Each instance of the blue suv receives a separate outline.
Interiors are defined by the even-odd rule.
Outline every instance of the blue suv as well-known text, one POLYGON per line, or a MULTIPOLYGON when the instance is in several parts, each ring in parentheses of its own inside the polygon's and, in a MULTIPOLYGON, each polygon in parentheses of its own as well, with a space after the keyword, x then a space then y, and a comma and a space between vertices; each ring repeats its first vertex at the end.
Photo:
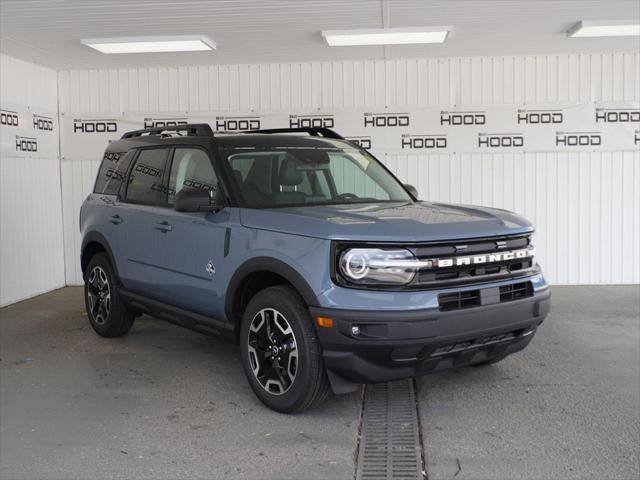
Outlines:
POLYGON ((224 337, 239 344, 243 367, 253 391, 268 407, 281 412, 298 412, 322 402, 331 387, 336 394, 354 391, 359 385, 411 377, 452 367, 490 364, 526 347, 549 311, 550 292, 534 256, 532 224, 516 214, 499 209, 418 201, 416 189, 402 183, 368 152, 329 129, 280 129, 216 135, 206 123, 133 131, 107 146, 93 191, 84 202, 79 218, 82 237, 81 264, 85 282, 86 309, 93 329, 105 338, 126 335, 138 315, 147 314, 208 334, 224 337))

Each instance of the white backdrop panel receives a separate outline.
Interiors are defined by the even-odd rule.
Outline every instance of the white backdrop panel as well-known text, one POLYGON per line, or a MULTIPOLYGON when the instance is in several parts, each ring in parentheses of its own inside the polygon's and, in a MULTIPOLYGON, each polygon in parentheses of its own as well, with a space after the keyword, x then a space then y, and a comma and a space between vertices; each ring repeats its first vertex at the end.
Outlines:
POLYGON ((52 70, 0 54, 0 285, 0 307, 65 285, 60 168, 57 117, 57 74, 52 70))
POLYGON ((68 283, 79 283, 77 210, 93 183, 93 175, 108 140, 119 137, 125 130, 161 121, 207 121, 215 128, 228 130, 229 122, 259 119, 261 128, 285 126, 305 118, 332 118, 335 130, 358 141, 370 137, 372 151, 403 179, 418 185, 422 199, 482 204, 515 210, 535 220, 541 235, 539 252, 550 280, 555 283, 636 283, 640 281, 639 233, 640 185, 638 108, 640 100, 640 55, 632 53, 593 54, 370 61, 351 61, 258 65, 229 65, 64 71, 59 74, 62 139, 66 268, 68 283), (366 114, 409 113, 408 129, 365 127, 366 114), (118 125, 116 133, 81 133, 74 122, 112 120, 118 125), (442 122, 442 116, 462 113, 485 114, 485 124, 457 125, 442 122), (523 133, 523 146, 492 146, 486 135, 523 133), (539 113, 562 113, 562 124, 519 121, 519 116, 539 113), (446 148, 412 148, 428 135, 446 136, 446 148), (580 137, 590 142, 580 146, 580 137), (617 114, 602 118, 607 112, 617 114))

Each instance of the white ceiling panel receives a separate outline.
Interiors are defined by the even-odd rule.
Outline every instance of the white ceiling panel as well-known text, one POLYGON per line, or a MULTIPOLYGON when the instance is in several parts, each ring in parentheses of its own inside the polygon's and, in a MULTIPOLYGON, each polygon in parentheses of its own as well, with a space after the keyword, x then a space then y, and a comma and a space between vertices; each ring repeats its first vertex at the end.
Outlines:
POLYGON ((4 53, 59 69, 171 64, 209 64, 290 62, 330 60, 559 53, 640 50, 640 38, 567 38, 565 31, 579 20, 623 20, 640 21, 640 0, 280 0, 180 0, 176 1, 144 0, 0 0, 0 48, 4 53), (326 30, 429 26, 454 25, 445 45, 403 45, 380 47, 328 47, 319 33, 326 30), (181 35, 207 34, 219 47, 215 52, 105 55, 80 44, 82 38, 181 35))

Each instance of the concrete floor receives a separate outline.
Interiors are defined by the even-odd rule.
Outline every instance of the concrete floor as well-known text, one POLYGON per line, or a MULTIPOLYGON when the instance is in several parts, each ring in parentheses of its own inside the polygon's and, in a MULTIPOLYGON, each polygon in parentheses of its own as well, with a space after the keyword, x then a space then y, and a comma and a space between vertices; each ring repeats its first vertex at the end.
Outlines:
MULTIPOLYGON (((297 416, 283 416, 267 410, 256 400, 246 381, 234 346, 144 316, 126 338, 112 340, 102 339, 92 332, 83 310, 82 290, 68 287, 0 310, 0 479, 107 478, 345 478, 353 478, 361 395, 333 396, 319 409, 297 416)), ((418 394, 429 480, 562 478, 637 479, 640 475, 640 289, 632 287, 554 287, 553 312, 527 350, 492 367, 459 369, 419 379, 418 394)))
POLYGON ((424 443, 430 480, 453 478, 457 480, 474 479, 599 479, 632 480, 640 477, 640 287, 565 287, 553 289, 552 313, 525 351, 487 368, 468 368, 424 377, 418 380, 424 443))

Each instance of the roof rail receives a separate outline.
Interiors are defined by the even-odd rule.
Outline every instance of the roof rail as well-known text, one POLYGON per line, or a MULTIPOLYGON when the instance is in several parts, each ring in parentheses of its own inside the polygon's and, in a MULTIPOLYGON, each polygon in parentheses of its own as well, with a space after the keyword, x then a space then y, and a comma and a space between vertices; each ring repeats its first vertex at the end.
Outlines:
POLYGON ((126 132, 121 138, 122 139, 138 137, 145 135, 161 135, 165 132, 178 132, 185 131, 188 136, 213 136, 214 134, 211 128, 208 124, 184 124, 182 125, 176 125, 157 127, 126 132))
POLYGON ((279 128, 273 129, 253 130, 241 132, 243 133, 254 134, 252 133, 269 134, 292 133, 307 133, 311 136, 321 136, 327 138, 339 139, 344 140, 344 137, 343 137, 334 131, 328 128, 306 127, 308 128, 279 128))

